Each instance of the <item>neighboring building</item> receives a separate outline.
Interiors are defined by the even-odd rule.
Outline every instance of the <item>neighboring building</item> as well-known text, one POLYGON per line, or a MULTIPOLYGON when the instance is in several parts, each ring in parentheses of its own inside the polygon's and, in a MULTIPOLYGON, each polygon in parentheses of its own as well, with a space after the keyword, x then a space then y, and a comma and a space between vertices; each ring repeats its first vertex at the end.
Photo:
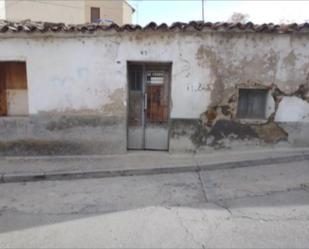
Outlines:
POLYGON ((111 0, 107 1, 97 0, 82 0, 78 1, 72 0, 56 0, 58 1, 50 0, 39 1, 27 0, 0 0, 0 19, 3 19, 11 21, 19 21, 26 20, 50 22, 63 22, 67 24, 81 24, 85 23, 96 22, 100 19, 105 20, 110 20, 119 25, 128 24, 132 23, 132 17, 134 10, 126 0, 111 0))
POLYGON ((19 155, 48 154, 92 154, 125 153, 127 149, 185 151, 240 150, 252 148, 270 148, 276 146, 309 146, 309 24, 284 26, 266 25, 191 22, 187 24, 177 23, 170 26, 151 23, 145 27, 126 25, 121 28, 117 26, 88 25, 66 26, 58 24, 12 23, 0 23, 0 112, 0 154, 19 155))

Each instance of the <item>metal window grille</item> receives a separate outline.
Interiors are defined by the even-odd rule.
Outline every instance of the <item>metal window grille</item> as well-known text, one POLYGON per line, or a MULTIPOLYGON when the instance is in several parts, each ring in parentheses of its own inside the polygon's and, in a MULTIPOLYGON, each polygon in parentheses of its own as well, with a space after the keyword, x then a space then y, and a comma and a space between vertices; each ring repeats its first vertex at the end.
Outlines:
POLYGON ((237 112, 237 116, 238 118, 259 119, 264 119, 266 115, 266 107, 267 95, 268 91, 264 89, 239 89, 238 105, 237 112))

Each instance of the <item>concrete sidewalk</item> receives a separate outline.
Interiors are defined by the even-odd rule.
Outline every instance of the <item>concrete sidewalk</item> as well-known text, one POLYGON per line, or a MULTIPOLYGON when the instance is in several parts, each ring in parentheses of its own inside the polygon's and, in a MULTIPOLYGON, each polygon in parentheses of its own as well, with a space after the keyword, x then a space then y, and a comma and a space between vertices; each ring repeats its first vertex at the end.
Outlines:
POLYGON ((68 179, 112 177, 119 176, 142 175, 170 173, 191 172, 205 170, 212 170, 254 166, 274 164, 287 163, 299 161, 309 161, 309 148, 289 149, 285 148, 281 149, 234 152, 217 152, 209 154, 173 154, 165 152, 154 152, 150 151, 140 152, 130 152, 126 154, 119 155, 97 156, 72 156, 50 157, 0 157, 0 183, 11 182, 68 179))

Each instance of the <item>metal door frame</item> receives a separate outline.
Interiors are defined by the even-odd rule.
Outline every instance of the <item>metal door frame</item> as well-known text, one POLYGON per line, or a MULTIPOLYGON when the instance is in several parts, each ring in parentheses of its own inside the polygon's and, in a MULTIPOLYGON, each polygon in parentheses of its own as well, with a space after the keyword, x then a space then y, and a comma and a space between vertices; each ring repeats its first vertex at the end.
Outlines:
POLYGON ((157 66, 161 66, 166 68, 168 72, 168 110, 167 125, 168 129, 167 142, 167 150, 162 150, 165 151, 169 151, 170 143, 170 127, 171 117, 170 119, 172 101, 171 100, 172 71, 172 67, 173 65, 171 61, 135 61, 131 60, 133 61, 127 61, 126 65, 127 81, 126 88, 127 92, 126 125, 126 137, 127 151, 129 150, 144 151, 151 151, 151 149, 146 149, 145 146, 145 128, 147 115, 145 114, 146 110, 144 108, 144 104, 143 107, 142 121, 143 131, 143 149, 128 149, 129 139, 129 100, 129 93, 130 89, 129 82, 130 84, 129 77, 129 69, 130 65, 138 65, 142 66, 143 76, 142 75, 143 80, 142 89, 143 96, 144 96, 146 88, 146 69, 145 71, 146 66, 150 66, 152 65, 157 66))

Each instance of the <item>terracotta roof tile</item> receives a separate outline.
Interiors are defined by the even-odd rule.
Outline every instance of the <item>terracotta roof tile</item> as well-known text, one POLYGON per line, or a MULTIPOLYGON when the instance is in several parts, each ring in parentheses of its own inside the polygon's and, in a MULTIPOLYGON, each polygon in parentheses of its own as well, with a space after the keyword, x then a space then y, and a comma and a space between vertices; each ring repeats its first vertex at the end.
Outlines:
POLYGON ((209 31, 232 32, 253 32, 276 33, 286 33, 305 32, 309 32, 309 23, 297 24, 295 23, 278 25, 270 23, 271 24, 254 24, 250 22, 244 24, 240 23, 234 23, 218 22, 214 23, 197 21, 192 21, 188 23, 176 22, 169 26, 164 23, 159 25, 153 22, 143 27, 139 25, 132 25, 128 24, 121 26, 114 24, 107 25, 103 24, 90 24, 70 25, 66 25, 62 23, 38 22, 32 22, 28 20, 20 22, 13 22, 2 20, 0 20, 0 33, 41 33, 59 33, 57 32, 68 33, 78 32, 85 33, 92 33, 100 30, 105 31, 113 30, 119 32, 149 31, 209 31))

